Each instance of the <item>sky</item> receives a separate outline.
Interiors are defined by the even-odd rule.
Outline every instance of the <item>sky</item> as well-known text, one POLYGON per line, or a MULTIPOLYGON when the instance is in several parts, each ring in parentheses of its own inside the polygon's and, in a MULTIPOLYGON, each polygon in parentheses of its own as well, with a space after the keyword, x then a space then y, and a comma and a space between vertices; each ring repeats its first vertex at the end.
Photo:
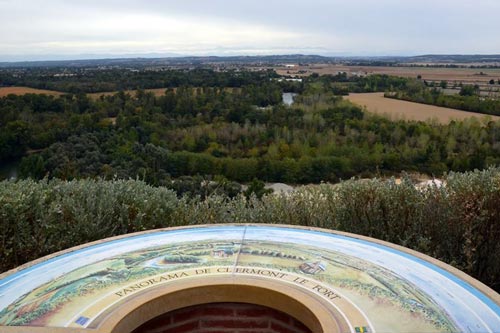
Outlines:
POLYGON ((500 54, 499 24, 500 0, 269 0, 35 0, 0 0, 0 61, 62 59, 135 55, 217 55, 304 54, 362 56, 438 54, 500 54))

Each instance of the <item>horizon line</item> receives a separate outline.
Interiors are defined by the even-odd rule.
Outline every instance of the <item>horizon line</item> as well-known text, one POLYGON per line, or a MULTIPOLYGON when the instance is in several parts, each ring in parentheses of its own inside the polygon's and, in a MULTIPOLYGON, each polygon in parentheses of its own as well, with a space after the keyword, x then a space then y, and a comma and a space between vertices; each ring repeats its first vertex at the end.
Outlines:
MULTIPOLYGON (((30 63, 51 62, 85 61, 114 60, 131 60, 135 59, 140 60, 168 59, 209 58, 257 58, 293 56, 298 57, 312 57, 331 58, 360 59, 373 58, 377 59, 390 58, 409 58, 437 56, 439 57, 452 56, 473 56, 498 57, 500 60, 500 53, 429 53, 409 55, 397 54, 372 55, 368 54, 351 54, 347 52, 340 52, 337 54, 291 53, 261 54, 245 54, 223 55, 212 54, 204 55, 188 55, 171 53, 171 54, 166 53, 122 54, 84 54, 71 56, 61 55, 47 55, 47 58, 18 60, 0 60, 0 64, 30 63), (61 57, 61 59, 54 59, 57 57, 61 57)), ((22 57, 19 55, 15 55, 9 56, 5 55, 4 57, 22 57)), ((29 55, 26 57, 39 57, 35 55, 29 55)), ((0 54, 0 59, 3 57, 0 54)))

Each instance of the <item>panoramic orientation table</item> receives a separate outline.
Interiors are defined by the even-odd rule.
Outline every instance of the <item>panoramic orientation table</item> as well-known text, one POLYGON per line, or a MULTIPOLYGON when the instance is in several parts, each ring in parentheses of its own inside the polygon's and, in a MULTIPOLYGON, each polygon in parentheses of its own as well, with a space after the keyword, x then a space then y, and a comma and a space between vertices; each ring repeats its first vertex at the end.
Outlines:
POLYGON ((500 296, 473 278, 439 261, 402 247, 361 236, 320 229, 277 225, 238 225, 210 225, 163 229, 111 238, 54 254, 0 275, 0 332, 129 332, 159 315, 190 306, 220 302, 237 302, 263 305, 287 313, 303 323, 313 332, 500 332, 500 296))

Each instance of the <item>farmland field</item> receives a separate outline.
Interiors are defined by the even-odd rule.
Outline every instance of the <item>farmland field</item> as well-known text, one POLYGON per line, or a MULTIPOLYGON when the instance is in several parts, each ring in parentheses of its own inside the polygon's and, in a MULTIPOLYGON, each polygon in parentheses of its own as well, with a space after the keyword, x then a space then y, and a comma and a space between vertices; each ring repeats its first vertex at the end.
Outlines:
POLYGON ((43 94, 55 96, 58 96, 64 94, 61 92, 49 90, 37 89, 26 87, 1 87, 0 90, 0 97, 4 97, 10 94, 18 95, 31 94, 43 94))
MULTIPOLYGON (((340 72, 345 72, 349 75, 362 75, 383 74, 402 77, 415 78, 420 75, 423 80, 434 81, 441 81, 471 83, 486 84, 493 78, 496 82, 500 77, 500 69, 496 68, 438 68, 430 67, 370 66, 351 66, 332 64, 310 64, 312 65, 296 66, 292 68, 278 67, 274 67, 278 74, 283 75, 292 75, 307 76, 313 73, 317 73, 321 75, 329 74, 334 75, 340 72)), ((498 87, 497 83, 494 87, 498 87)))
POLYGON ((367 107, 367 111, 388 116, 393 119, 400 119, 424 121, 431 119, 436 119, 439 123, 446 124, 453 120, 461 120, 473 117, 481 119, 487 117, 496 120, 500 119, 498 116, 488 116, 481 114, 434 106, 392 99, 384 97, 384 93, 362 93, 358 94, 350 94, 347 99, 356 104, 367 107))

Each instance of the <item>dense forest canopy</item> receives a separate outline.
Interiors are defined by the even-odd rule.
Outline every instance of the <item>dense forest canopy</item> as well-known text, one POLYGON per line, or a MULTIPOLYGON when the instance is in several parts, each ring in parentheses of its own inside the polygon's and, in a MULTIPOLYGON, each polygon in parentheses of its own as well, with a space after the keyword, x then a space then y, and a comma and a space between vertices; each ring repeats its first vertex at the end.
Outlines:
MULTIPOLYGON (((30 94, 21 96, 11 95, 0 99, 0 162, 22 158, 19 173, 20 177, 73 179, 91 177, 144 179, 148 184, 171 186, 171 179, 186 176, 216 177, 239 182, 249 182, 254 179, 272 182, 303 183, 335 182, 355 176, 367 176, 414 171, 439 176, 448 171, 463 171, 486 168, 500 163, 500 122, 481 122, 475 119, 443 125, 431 122, 395 121, 371 114, 339 96, 350 91, 411 90, 417 84, 414 80, 385 76, 372 76, 361 78, 349 78, 344 74, 333 76, 312 76, 301 82, 278 81, 266 73, 229 73, 209 75, 200 71, 189 74, 182 72, 170 75, 186 75, 199 85, 167 88, 161 97, 140 89, 132 94, 121 91, 109 96, 90 98, 85 93, 68 94, 58 97, 30 94), (292 106, 282 104, 283 91, 298 93, 292 106)), ((120 76, 112 78, 119 83, 120 76)))
POLYGON ((230 71, 220 72, 209 69, 199 68, 180 70, 171 70, 159 68, 149 70, 119 67, 115 68, 91 68, 43 67, 39 68, 0 69, 0 86, 26 86, 34 88, 52 90, 74 94, 83 93, 105 92, 136 89, 169 88, 185 86, 200 87, 240 87, 244 85, 257 84, 269 81, 270 78, 277 78, 276 72, 270 71, 259 72, 245 71, 230 71))

